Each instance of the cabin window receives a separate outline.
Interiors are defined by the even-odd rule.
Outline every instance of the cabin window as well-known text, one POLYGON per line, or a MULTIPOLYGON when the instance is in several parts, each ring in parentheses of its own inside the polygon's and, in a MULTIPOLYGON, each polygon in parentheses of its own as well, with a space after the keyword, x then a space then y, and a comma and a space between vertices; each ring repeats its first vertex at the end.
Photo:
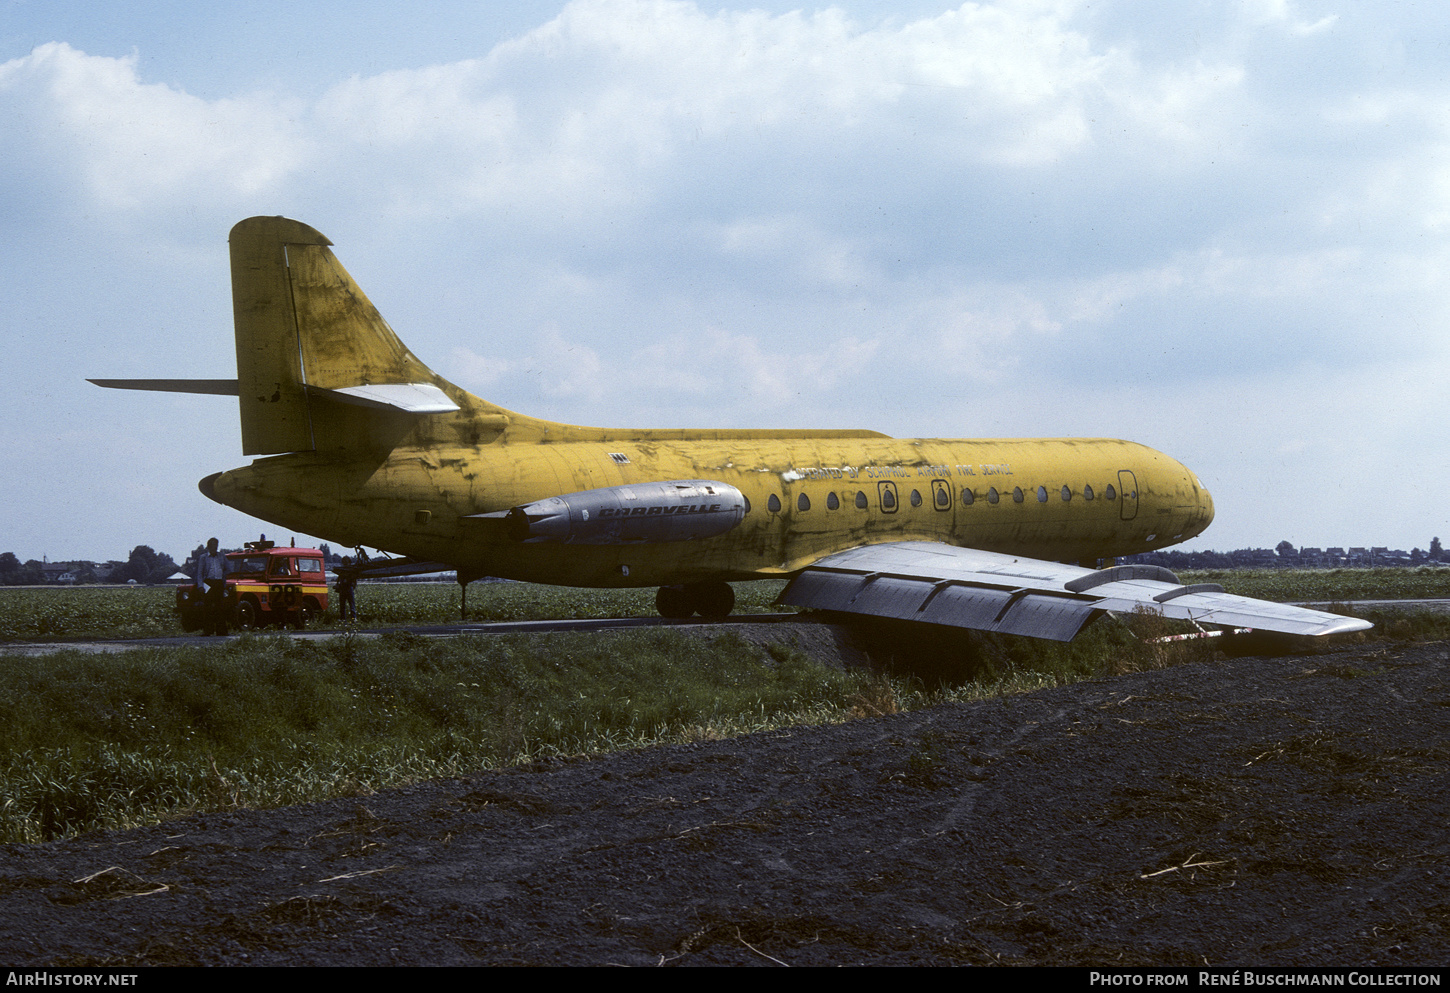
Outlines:
POLYGON ((1083 495, 1085 500, 1090 501, 1094 500, 1094 491, 1090 484, 1084 487, 1083 495))
POLYGON ((767 505, 770 512, 773 513, 779 513, 781 509, 781 502, 776 494, 771 494, 768 499, 767 505))
POLYGON ((1116 492, 1113 485, 1109 484, 1106 488, 1104 495, 1105 499, 1110 502, 1116 500, 1116 492))
POLYGON ((1072 495, 1070 488, 1066 485, 1064 485, 1061 490, 1061 498, 1063 502, 1070 502, 1072 495))
POLYGON ((898 503, 895 484, 891 482, 878 482, 878 489, 881 511, 888 513, 895 513, 898 503))
POLYGON ((1019 504, 1023 503, 1025 498, 1022 489, 1019 487, 1015 487, 1012 494, 1014 502, 1019 504))
POLYGON ((839 508, 840 502, 836 493, 833 491, 828 494, 826 506, 830 510, 835 510, 839 508))
POLYGON ((1046 503, 1048 498, 1046 487, 1044 485, 1040 485, 1037 489, 1037 499, 1039 503, 1046 503))
POLYGON ((999 500, 999 493, 994 487, 988 489, 987 496, 988 502, 991 504, 997 504, 999 500))
POLYGON ((947 480, 932 480, 933 498, 935 508, 939 511, 945 511, 950 508, 951 500, 950 485, 947 480))
POLYGON ((910 502, 913 507, 920 507, 922 504, 922 497, 918 490, 912 489, 910 496, 910 502))
POLYGON ((805 493, 801 493, 798 498, 797 505, 799 511, 809 511, 811 504, 809 498, 805 493))
POLYGON ((961 493, 961 500, 963 505, 968 506, 972 505, 975 499, 973 490, 969 488, 964 488, 961 493))
POLYGON ((855 498, 855 506, 859 509, 864 510, 868 508, 868 498, 864 491, 858 491, 855 498))

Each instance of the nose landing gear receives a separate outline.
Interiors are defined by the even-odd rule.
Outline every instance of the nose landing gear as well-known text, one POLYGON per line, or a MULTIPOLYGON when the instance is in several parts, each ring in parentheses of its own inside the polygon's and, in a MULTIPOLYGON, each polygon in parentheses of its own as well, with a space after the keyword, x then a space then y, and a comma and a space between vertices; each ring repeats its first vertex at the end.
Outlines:
POLYGON ((706 619, 719 620, 728 616, 733 609, 735 601, 734 589, 721 580, 691 584, 661 587, 657 593, 656 604, 659 614, 665 618, 682 619, 697 614, 706 619))

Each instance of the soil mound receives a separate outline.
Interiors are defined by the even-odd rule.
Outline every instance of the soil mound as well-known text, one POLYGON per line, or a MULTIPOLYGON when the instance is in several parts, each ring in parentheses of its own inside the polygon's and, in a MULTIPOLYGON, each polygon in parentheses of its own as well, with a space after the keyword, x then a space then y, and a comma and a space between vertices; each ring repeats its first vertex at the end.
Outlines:
POLYGON ((1450 959, 1450 802, 1450 645, 1358 646, 1310 657, 1240 659, 1086 682, 1016 697, 812 728, 541 765, 295 808, 200 815, 145 829, 0 850, 0 958, 13 965, 148 964, 926 964, 1441 965, 1450 959))

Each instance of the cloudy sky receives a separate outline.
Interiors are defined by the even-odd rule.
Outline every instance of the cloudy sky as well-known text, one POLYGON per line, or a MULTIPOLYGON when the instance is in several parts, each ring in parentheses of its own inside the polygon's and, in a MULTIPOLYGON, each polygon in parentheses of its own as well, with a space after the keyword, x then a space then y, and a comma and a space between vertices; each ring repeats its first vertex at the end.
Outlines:
POLYGON ((1381 545, 1407 548, 1450 537, 1446 321, 1450 290, 1450 23, 1439 4, 1297 0, 946 3, 849 0, 820 9, 772 2, 735 6, 644 0, 493 3, 135 3, 0 0, 0 300, 3 304, 0 549, 25 558, 122 558, 139 542, 180 558, 206 535, 231 543, 268 527, 204 499, 194 485, 203 475, 243 464, 234 400, 99 390, 84 377, 229 377, 235 374, 226 233, 238 219, 282 213, 315 226, 415 353, 456 383, 514 410, 568 422, 633 426, 866 427, 905 437, 1113 436, 1144 442, 1189 464, 1215 495, 1218 521, 1190 547, 1381 545))

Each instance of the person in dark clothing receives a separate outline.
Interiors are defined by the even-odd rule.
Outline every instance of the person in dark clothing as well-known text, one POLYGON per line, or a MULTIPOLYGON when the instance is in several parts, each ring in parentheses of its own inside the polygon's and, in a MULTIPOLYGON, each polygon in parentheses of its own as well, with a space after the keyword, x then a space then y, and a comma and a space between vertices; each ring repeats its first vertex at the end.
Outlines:
POLYGON ((336 589, 340 602, 339 606, 340 616, 343 621, 356 621, 357 617, 355 598, 355 590, 357 582, 357 574, 351 570, 352 557, 344 557, 341 564, 343 568, 338 571, 336 581, 336 589))
POLYGON ((226 635, 228 625, 228 613, 226 576, 230 567, 226 556, 218 552, 218 539, 214 537, 207 542, 206 550, 197 559, 195 581, 198 588, 203 591, 205 603, 202 630, 204 635, 226 635))

